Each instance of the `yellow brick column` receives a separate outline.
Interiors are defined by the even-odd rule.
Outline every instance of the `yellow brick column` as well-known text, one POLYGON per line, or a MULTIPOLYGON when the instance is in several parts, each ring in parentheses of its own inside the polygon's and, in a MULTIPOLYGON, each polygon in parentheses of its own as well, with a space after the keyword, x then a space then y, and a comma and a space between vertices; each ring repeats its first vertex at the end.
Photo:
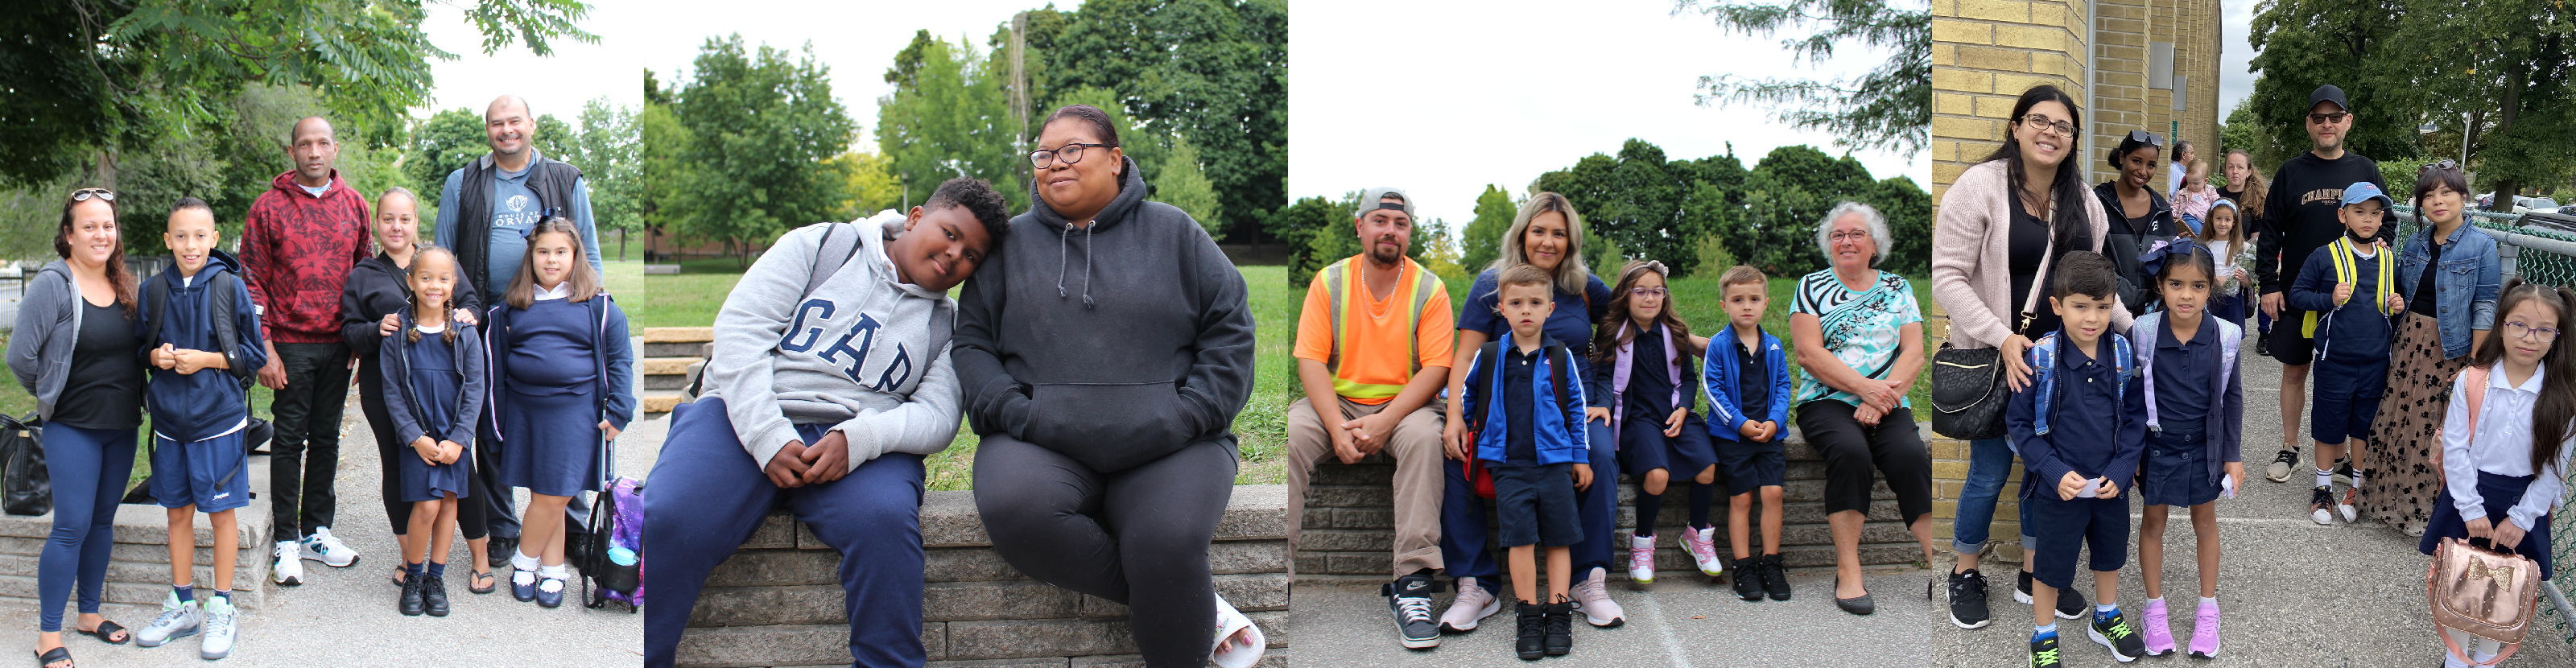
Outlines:
POLYGON ((2012 105, 2022 93, 2039 84, 2054 84, 2078 99, 2083 99, 2084 4, 2068 0, 1932 0, 1932 62, 1933 104, 1931 156, 1933 163, 1931 190, 1936 205, 1961 172, 1995 149, 2002 139, 2012 105))

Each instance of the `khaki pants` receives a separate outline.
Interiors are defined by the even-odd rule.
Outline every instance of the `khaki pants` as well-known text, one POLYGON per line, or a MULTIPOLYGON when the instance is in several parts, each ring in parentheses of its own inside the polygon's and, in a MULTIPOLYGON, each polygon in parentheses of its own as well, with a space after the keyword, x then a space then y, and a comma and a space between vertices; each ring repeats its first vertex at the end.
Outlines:
MULTIPOLYGON (((1436 398, 1402 419, 1389 436, 1384 452, 1397 462, 1393 482, 1393 553, 1391 574, 1399 576, 1423 569, 1440 569, 1443 564, 1439 548, 1441 503, 1444 483, 1440 467, 1445 460, 1440 440, 1445 423, 1442 401, 1436 398)), ((1339 418, 1328 423, 1321 418, 1308 399, 1300 398, 1287 411, 1289 498, 1288 528, 1292 556, 1302 527, 1305 493, 1313 469, 1320 462, 1339 463, 1328 429, 1342 422, 1379 413, 1385 405, 1365 405, 1337 397, 1339 418)))

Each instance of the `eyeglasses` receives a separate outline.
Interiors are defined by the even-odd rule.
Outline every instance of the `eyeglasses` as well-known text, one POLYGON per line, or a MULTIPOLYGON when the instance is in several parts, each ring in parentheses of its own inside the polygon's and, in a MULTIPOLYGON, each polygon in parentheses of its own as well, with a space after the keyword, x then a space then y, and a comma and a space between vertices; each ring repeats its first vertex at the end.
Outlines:
POLYGON ((116 198, 114 193, 104 188, 85 188, 74 191, 71 196, 73 202, 86 201, 94 197, 103 201, 113 202, 116 198))
POLYGON ((2424 171, 2438 170, 2445 171, 2460 171, 2460 166, 2458 162, 2450 159, 2445 159, 2438 162, 2426 164, 2419 168, 2419 172, 2424 171))
POLYGON ((2024 115, 2020 120, 2022 124, 2035 126, 2043 131, 2050 132, 2063 137, 2072 137, 2076 129, 2071 123, 2061 120, 2053 120, 2043 115, 2037 114, 2024 115))
POLYGON ((1090 147, 1114 148, 1114 145, 1097 143, 1068 143, 1057 149, 1043 149, 1031 152, 1028 156, 1033 167, 1043 169, 1049 167, 1052 162, 1060 158, 1065 165, 1077 164, 1082 158, 1084 149, 1090 147))
POLYGON ((2519 321, 2505 322, 2500 330, 2507 336, 2518 338, 2528 338, 2543 343, 2551 342, 2561 333, 2559 329, 2531 327, 2525 323, 2519 321))
POLYGON ((1828 234, 1828 239, 1833 242, 1850 241, 1860 241, 1869 239, 1871 235, 1866 231, 1849 231, 1845 232, 1836 232, 1828 234))
POLYGON ((1659 287, 1655 288, 1644 288, 1633 288, 1629 290, 1629 294, 1633 297, 1642 298, 1660 298, 1665 297, 1668 293, 1668 289, 1659 287))
POLYGON ((2149 146, 2163 147, 2163 139, 2160 135, 2142 130, 2131 130, 2127 135, 2128 141, 2145 144, 2149 146))
POLYGON ((2313 124, 2339 123, 2349 117, 2349 112, 2335 112, 2331 113, 2312 113, 2307 116, 2309 122, 2313 124))

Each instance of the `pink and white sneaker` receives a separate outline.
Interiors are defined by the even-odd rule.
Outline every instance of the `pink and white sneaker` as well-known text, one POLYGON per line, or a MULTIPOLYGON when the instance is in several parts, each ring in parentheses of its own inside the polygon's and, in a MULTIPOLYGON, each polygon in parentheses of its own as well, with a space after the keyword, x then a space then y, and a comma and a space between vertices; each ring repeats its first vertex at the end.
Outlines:
POLYGON ((2166 656, 2174 652, 2176 647, 2169 628, 2168 612, 2164 601, 2159 599, 2150 599, 2146 604, 2143 615, 2143 636, 2145 653, 2149 656, 2166 656))
POLYGON ((1654 580, 1655 564, 1654 566, 1655 541, 1653 536, 1633 536, 1630 542, 1629 555, 1629 571, 1633 581, 1640 584, 1651 584, 1654 580))
POLYGON ((2199 604, 2188 653, 2195 658, 2208 659, 2217 657, 2220 647, 2220 609, 2213 601, 2199 604))
POLYGON ((1704 529, 1693 527, 1685 527, 1682 534, 1681 543, 1690 554, 1703 574, 1711 578, 1720 577, 1724 571, 1724 562, 1714 550, 1714 528, 1704 529))

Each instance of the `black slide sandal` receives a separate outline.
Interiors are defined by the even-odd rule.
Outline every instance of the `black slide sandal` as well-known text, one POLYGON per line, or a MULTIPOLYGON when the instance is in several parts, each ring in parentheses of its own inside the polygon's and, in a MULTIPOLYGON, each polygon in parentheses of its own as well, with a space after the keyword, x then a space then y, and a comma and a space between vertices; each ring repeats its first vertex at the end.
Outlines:
MULTIPOLYGON (((52 650, 36 654, 36 659, 39 664, 39 668, 48 668, 56 662, 69 662, 73 660, 66 647, 58 647, 52 650)), ((63 665, 68 668, 74 664, 67 663, 63 665)))
POLYGON ((107 644, 116 645, 121 645, 131 640, 132 636, 125 628, 110 620, 103 620, 95 630, 83 630, 75 629, 78 634, 94 637, 107 644), (119 634, 123 636, 112 640, 108 636, 119 634))

